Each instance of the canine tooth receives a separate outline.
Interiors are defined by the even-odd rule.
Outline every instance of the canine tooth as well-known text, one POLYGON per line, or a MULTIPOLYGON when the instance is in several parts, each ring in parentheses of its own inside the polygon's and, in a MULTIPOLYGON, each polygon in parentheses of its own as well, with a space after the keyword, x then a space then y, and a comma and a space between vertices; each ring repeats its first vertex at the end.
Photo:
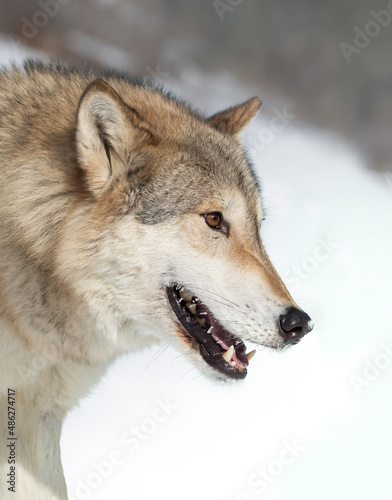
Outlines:
POLYGON ((197 318, 197 320, 202 327, 205 327, 206 325, 206 320, 203 318, 197 318))
POLYGON ((184 287, 182 287, 179 292, 180 297, 186 300, 187 302, 191 302, 193 296, 191 292, 190 292, 184 287))
POLYGON ((187 307, 192 314, 196 314, 196 304, 190 304, 188 305, 187 303, 187 307))
POLYGON ((234 353, 234 346, 230 346, 228 350, 224 353, 222 355, 223 359, 229 363, 231 360, 234 353))
POLYGON ((256 350, 252 350, 252 351, 246 354, 246 356, 248 360, 249 363, 250 361, 254 356, 256 354, 256 350))

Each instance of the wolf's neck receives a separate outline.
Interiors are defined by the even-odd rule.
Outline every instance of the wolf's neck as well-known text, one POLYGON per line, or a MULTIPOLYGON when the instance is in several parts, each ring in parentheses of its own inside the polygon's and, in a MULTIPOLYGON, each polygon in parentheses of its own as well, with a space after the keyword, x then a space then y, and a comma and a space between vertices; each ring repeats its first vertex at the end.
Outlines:
POLYGON ((0 435, 2 444, 0 454, 0 499, 5 500, 24 500, 28 498, 39 500, 67 500, 66 487, 61 464, 59 443, 64 412, 55 406, 45 409, 41 403, 37 405, 30 392, 22 389, 14 391, 14 399, 15 403, 9 407, 8 394, 1 397, 0 435), (12 415, 14 410, 16 418, 14 428, 10 427, 7 415, 12 415), (10 413, 6 410, 11 408, 10 413))

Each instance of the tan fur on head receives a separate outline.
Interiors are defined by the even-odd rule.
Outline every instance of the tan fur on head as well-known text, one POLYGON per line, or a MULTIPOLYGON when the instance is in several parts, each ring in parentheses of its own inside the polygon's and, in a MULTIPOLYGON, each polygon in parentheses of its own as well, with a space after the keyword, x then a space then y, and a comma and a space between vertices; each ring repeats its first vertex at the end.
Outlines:
POLYGON ((232 107, 215 114, 208 119, 208 123, 221 132, 235 136, 240 134, 254 117, 255 117, 261 106, 261 101, 258 97, 254 97, 243 103, 232 107))
POLYGON ((87 87, 80 100, 77 115, 76 137, 79 162, 85 173, 88 187, 94 194, 103 193, 110 185, 112 180, 125 172, 125 168, 137 146, 147 137, 147 131, 136 115, 134 111, 129 108, 111 86, 102 80, 96 80, 87 87))

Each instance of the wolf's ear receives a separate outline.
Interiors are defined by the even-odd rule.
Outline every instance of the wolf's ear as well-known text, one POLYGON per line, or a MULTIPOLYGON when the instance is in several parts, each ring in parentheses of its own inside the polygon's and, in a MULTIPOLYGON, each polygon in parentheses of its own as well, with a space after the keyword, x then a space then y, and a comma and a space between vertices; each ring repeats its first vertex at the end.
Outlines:
POLYGON ((229 108, 223 111, 217 113, 208 118, 207 122, 212 126, 221 132, 235 136, 238 136, 253 118, 254 118, 261 106, 261 101, 258 97, 254 97, 241 104, 229 108))
POLYGON ((101 80, 96 80, 87 87, 80 100, 77 113, 76 140, 78 158, 80 166, 84 172, 89 190, 95 194, 102 192, 110 185, 113 178, 120 175, 128 161, 130 152, 145 139, 147 134, 135 111, 128 107, 114 89, 108 84, 101 80))

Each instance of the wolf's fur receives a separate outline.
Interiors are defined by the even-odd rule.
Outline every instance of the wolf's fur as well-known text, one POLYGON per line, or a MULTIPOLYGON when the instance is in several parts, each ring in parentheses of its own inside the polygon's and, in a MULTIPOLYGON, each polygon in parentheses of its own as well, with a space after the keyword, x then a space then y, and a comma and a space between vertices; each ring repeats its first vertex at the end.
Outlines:
POLYGON ((186 105, 159 90, 133 82, 124 76, 90 70, 85 72, 29 62, 21 69, 16 68, 0 73, 0 376, 1 408, 0 497, 41 500, 67 498, 60 460, 59 439, 63 417, 104 373, 111 361, 123 352, 136 351, 163 340, 188 355, 191 362, 210 377, 218 374, 202 360, 190 338, 185 335, 168 303, 164 285, 179 282, 199 296, 225 328, 244 339, 272 347, 282 347, 282 340, 277 331, 277 318, 294 303, 269 260, 260 241, 259 226, 263 216, 258 185, 239 140, 239 134, 261 106, 256 98, 206 119, 186 105), (7 387, 16 389, 17 431, 17 469, 16 494, 9 493, 4 479, 9 468, 5 452, 7 387), (210 229, 201 214, 220 211, 229 225, 230 235, 210 229))

